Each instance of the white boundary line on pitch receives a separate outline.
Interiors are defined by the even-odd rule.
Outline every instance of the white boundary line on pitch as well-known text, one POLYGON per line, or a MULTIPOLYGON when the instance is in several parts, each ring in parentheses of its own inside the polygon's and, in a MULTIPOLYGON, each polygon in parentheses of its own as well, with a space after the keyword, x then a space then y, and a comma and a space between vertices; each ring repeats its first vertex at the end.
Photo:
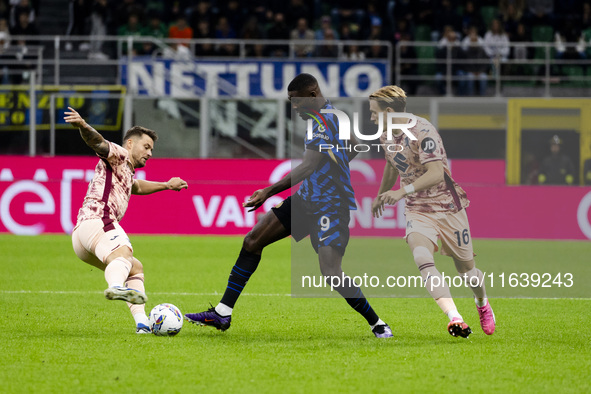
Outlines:
MULTIPOLYGON (((0 294, 102 294, 102 292, 94 291, 64 291, 42 290, 0 290, 0 294)), ((303 298, 336 298, 334 297, 329 297, 313 295, 300 295, 269 293, 242 293, 242 296, 284 297, 303 298)), ((220 296, 224 294, 216 292, 204 293, 178 292, 149 292, 150 295, 179 296, 220 296)), ((591 298, 580 298, 558 297, 499 297, 495 299, 528 299, 551 300, 571 299, 572 300, 591 300, 591 298)), ((429 297, 415 296, 395 296, 391 297, 372 297, 375 298, 427 298, 429 297)), ((458 298, 467 298, 465 297, 455 297, 458 298)))
MULTIPOLYGON (((102 292, 92 291, 61 291, 39 290, 0 290, 0 294, 102 294, 102 292)), ((200 293, 178 292, 150 292, 147 294, 154 295, 186 296, 219 296, 224 295, 216 292, 208 293, 200 293)), ((246 293, 246 292, 241 295, 248 296, 257 296, 280 297, 291 297, 291 294, 275 294, 253 293, 246 293)))

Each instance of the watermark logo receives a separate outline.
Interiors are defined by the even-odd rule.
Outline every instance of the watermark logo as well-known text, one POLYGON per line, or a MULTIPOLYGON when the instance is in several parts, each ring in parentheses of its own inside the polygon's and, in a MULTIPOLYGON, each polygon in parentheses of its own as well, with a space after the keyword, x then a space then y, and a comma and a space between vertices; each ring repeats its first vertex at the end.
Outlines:
MULTIPOLYGON (((335 109, 326 109, 322 108, 319 113, 315 111, 305 113, 310 117, 307 121, 307 138, 312 140, 314 133, 314 121, 321 127, 328 128, 326 120, 321 114, 333 114, 338 118, 339 139, 347 141, 351 139, 351 122, 349 117, 345 112, 335 109)), ((417 137, 412 134, 409 129, 415 127, 417 123, 417 117, 410 113, 396 113, 388 112, 386 120, 386 132, 388 140, 393 140, 393 130, 400 130, 411 140, 416 141, 417 137), (405 123, 394 123, 402 120, 400 119, 407 119, 405 123)), ((379 139, 384 131, 383 111, 378 114, 378 129, 375 134, 371 134, 367 135, 360 132, 359 127, 359 113, 353 112, 353 132, 358 139, 364 141, 379 139)))

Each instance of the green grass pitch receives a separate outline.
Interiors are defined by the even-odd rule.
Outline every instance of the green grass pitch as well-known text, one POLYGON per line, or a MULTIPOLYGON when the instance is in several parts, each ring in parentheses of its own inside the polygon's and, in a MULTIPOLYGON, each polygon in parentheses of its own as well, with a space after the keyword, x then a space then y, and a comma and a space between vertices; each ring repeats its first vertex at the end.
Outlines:
MULTIPOLYGON (((542 299, 496 298, 490 294, 497 319, 497 332, 491 336, 483 335, 472 299, 456 298, 458 308, 475 332, 468 339, 452 338, 445 330, 447 319, 430 298, 374 298, 370 301, 382 319, 391 324, 395 337, 390 340, 376 340, 363 319, 338 298, 291 298, 290 243, 287 239, 268 248, 256 274, 251 279, 234 312, 232 327, 226 333, 185 323, 178 337, 136 336, 132 320, 125 303, 105 300, 102 293, 106 285, 101 271, 76 260, 68 235, 29 237, 2 235, 0 239, 0 304, 3 312, 0 333, 0 390, 7 393, 78 392, 223 392, 285 392, 289 393, 340 392, 590 392, 591 299, 542 299)), ((241 237, 172 237, 132 236, 135 254, 145 265, 148 308, 167 301, 178 306, 183 313, 200 311, 218 302, 241 244, 241 237)), ((517 254, 523 267, 535 267, 541 260, 560 264, 575 259, 591 265, 589 242, 492 241, 475 240, 479 260, 483 265, 510 264, 517 254)), ((384 246, 400 253, 397 263, 413 265, 402 240, 384 240, 384 246)), ((439 256, 435 259, 450 272, 453 264, 439 256)))

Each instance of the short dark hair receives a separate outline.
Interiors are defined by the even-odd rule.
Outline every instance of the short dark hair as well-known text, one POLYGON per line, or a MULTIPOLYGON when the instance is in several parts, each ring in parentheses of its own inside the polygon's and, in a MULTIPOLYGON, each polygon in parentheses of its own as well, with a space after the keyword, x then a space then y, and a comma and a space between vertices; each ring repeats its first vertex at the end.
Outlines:
POLYGON ((307 73, 303 73, 298 75, 292 80, 288 86, 287 90, 291 92, 304 90, 304 89, 316 86, 318 83, 315 77, 307 73))
POLYGON ((130 137, 136 136, 141 138, 143 134, 147 135, 155 142, 157 141, 158 137, 157 133, 154 131, 141 126, 134 126, 128 130, 127 131, 124 136, 123 141, 127 141, 130 137))

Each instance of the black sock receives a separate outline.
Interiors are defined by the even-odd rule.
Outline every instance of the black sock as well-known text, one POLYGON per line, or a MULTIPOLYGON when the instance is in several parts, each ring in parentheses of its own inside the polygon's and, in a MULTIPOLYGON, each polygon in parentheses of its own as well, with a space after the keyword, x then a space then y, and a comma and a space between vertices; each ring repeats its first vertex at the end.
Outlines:
POLYGON ((378 322, 379 318, 363 294, 360 288, 353 285, 345 286, 334 287, 334 289, 338 291, 345 299, 350 306, 364 317, 370 325, 374 325, 378 322))
POLYGON ((238 259, 233 267, 228 280, 228 284, 224 294, 220 302, 231 308, 233 308, 236 302, 249 279, 258 266, 261 256, 247 251, 243 248, 240 253, 238 259))

